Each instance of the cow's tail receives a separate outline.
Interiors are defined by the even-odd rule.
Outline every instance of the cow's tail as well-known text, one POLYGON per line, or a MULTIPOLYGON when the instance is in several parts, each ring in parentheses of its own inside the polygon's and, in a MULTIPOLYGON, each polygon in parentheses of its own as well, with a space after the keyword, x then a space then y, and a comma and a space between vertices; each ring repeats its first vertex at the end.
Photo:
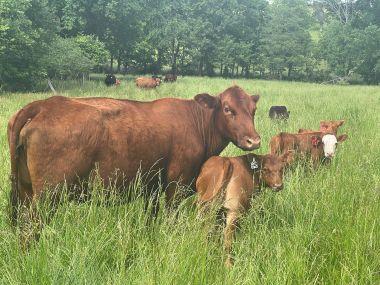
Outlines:
POLYGON ((19 179, 19 154, 23 146, 19 139, 22 128, 38 114, 39 108, 37 104, 32 103, 18 111, 13 120, 13 117, 8 125, 8 139, 10 152, 11 172, 10 176, 11 182, 11 188, 9 206, 9 214, 11 222, 15 225, 17 223, 18 215, 18 210, 20 206, 19 179))

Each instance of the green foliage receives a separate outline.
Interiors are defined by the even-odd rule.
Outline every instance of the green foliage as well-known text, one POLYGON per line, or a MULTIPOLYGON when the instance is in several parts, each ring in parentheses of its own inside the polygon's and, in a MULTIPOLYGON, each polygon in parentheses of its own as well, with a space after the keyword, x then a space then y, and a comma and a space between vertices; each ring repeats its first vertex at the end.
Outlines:
POLYGON ((57 31, 57 24, 47 4, 47 0, 20 0, 16 1, 10 0, 1 0, 0 7, 0 88, 5 89, 18 90, 33 89, 36 83, 44 77, 46 73, 46 68, 43 63, 42 59, 48 49, 52 39, 57 31))
POLYGON ((309 30, 310 26, 312 20, 306 2, 302 0, 277 0, 272 3, 270 11, 270 19, 268 24, 265 29, 264 46, 269 66, 273 74, 278 74, 281 78, 283 70, 287 69, 288 73, 288 77, 291 77, 293 71, 304 66, 307 60, 310 56, 311 46, 311 38, 309 30))
POLYGON ((106 48, 104 43, 98 40, 99 39, 94 36, 88 35, 79 35, 74 38, 75 43, 79 46, 85 56, 88 58, 98 67, 106 63, 109 57, 109 53, 107 49, 106 48))
POLYGON ((92 54, 86 54, 81 48, 80 44, 78 44, 76 38, 65 38, 57 37, 51 45, 47 54, 44 59, 45 65, 47 69, 49 77, 65 79, 68 78, 75 78, 84 73, 89 73, 92 67, 96 64, 95 60, 87 56, 92 54))
MULTIPOLYGON (((212 76, 273 78, 294 80, 327 81, 332 77, 355 78, 367 83, 376 84, 380 82, 378 71, 380 5, 378 0, 272 0, 199 0, 164 0, 160 1, 140 0, 22 0, 0 0, 0 60, 0 83, 2 89, 32 89, 38 80, 43 79, 47 71, 46 61, 41 60, 47 52, 52 41, 58 36, 62 38, 75 38, 76 42, 94 64, 93 69, 100 72, 105 70, 109 71, 137 73, 160 73, 168 71, 185 75, 195 74, 212 76)), ((68 70, 57 73, 67 74, 68 70)))

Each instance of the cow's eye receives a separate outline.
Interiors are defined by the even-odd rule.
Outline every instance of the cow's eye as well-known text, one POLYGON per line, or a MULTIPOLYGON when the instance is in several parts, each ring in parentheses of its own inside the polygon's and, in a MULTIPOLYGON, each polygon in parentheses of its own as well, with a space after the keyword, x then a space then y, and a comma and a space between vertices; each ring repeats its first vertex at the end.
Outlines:
POLYGON ((227 106, 225 106, 224 109, 224 113, 227 114, 232 114, 232 113, 231 109, 227 106))

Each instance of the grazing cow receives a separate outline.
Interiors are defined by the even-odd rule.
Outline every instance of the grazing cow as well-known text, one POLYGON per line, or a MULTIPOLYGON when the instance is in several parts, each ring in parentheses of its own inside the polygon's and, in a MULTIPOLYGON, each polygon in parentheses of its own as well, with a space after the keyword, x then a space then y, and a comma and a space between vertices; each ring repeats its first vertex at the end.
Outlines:
POLYGON ((285 120, 289 118, 290 111, 288 111, 286 106, 272 106, 269 111, 269 117, 272 119, 283 119, 285 120))
POLYGON ((283 189, 283 171, 285 166, 290 164, 293 158, 293 152, 289 151, 280 156, 268 154, 264 155, 249 154, 236 157, 212 157, 203 165, 199 176, 196 182, 196 188, 198 195, 198 202, 203 212, 209 210, 211 205, 216 203, 217 209, 224 208, 226 215, 226 223, 224 231, 224 247, 227 254, 226 266, 230 267, 233 261, 231 253, 234 234, 239 217, 249 209, 252 197, 263 184, 277 191, 283 189))
POLYGON ((161 81, 161 79, 157 77, 153 78, 144 77, 140 77, 135 80, 136 86, 140 88, 144 88, 148 89, 151 88, 155 88, 160 85, 161 81))
MULTIPOLYGON (((320 121, 320 127, 319 131, 324 133, 337 135, 338 128, 343 125, 345 121, 343 120, 338 120, 334 121, 320 121)), ((298 133, 302 133, 315 132, 314 130, 306 129, 299 129, 298 133)))
POLYGON ((111 86, 116 84, 117 79, 116 79, 115 75, 111 74, 107 74, 105 79, 105 83, 107 87, 111 86))
POLYGON ((173 74, 166 74, 164 78, 164 82, 175 82, 177 79, 177 75, 173 74))
POLYGON ((336 137, 335 135, 322 133, 323 132, 316 132, 300 133, 296 134, 286 133, 283 132, 271 138, 270 145, 271 154, 275 154, 279 155, 289 150, 295 150, 296 153, 301 156, 310 156, 315 166, 320 161, 324 158, 331 159, 335 154, 337 142, 342 142, 347 139, 347 135, 343 135, 336 137))
POLYGON ((124 186, 133 181, 139 170, 146 175, 148 194, 155 202, 151 214, 156 215, 158 208, 156 190, 161 182, 169 205, 172 201, 176 190, 176 182, 193 187, 202 164, 210 157, 218 154, 231 142, 243 150, 257 149, 260 145, 260 137, 256 131, 253 122, 259 95, 250 96, 238 86, 233 86, 216 96, 205 94, 198 94, 191 100, 168 98, 145 102, 107 98, 69 98, 58 96, 30 103, 15 114, 9 122, 8 133, 11 161, 12 189, 11 193, 12 217, 16 222, 19 204, 30 204, 52 187, 64 183, 75 192, 80 181, 89 180, 92 170, 96 167, 105 187, 116 185, 121 191, 126 190, 124 186))

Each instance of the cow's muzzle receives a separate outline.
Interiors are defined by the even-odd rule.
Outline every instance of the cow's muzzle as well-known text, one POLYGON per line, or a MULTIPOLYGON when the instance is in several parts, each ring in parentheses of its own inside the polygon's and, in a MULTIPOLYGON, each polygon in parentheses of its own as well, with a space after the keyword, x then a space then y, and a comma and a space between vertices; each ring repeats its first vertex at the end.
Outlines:
POLYGON ((238 147, 244 150, 249 151, 260 148, 261 143, 261 139, 259 136, 255 138, 244 136, 240 141, 238 144, 238 147))

